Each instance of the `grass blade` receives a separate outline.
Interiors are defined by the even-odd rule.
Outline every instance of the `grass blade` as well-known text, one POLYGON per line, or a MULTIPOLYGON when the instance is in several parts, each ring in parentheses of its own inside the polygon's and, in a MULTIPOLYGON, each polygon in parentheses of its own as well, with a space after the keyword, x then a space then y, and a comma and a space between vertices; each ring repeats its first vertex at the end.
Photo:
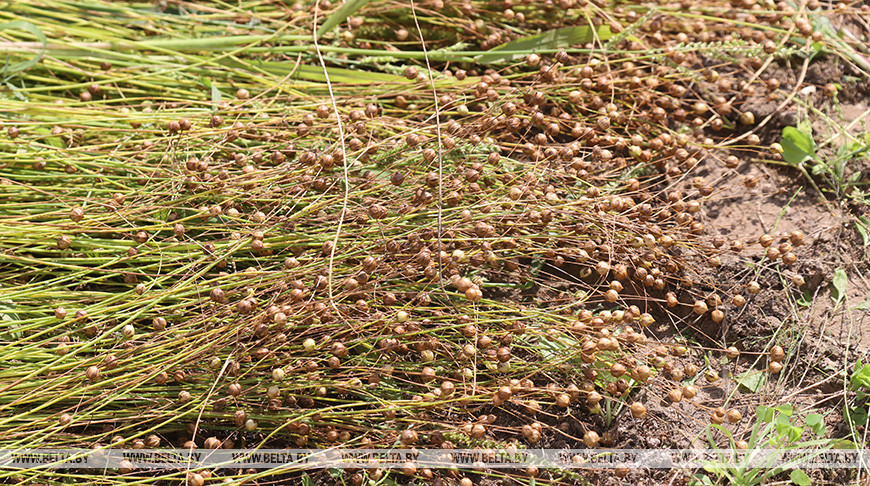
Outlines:
POLYGON ((349 0, 340 8, 328 17, 317 31, 315 37, 319 39, 322 35, 331 30, 342 22, 351 15, 367 4, 371 0, 349 0))
POLYGON ((47 44, 47 39, 43 32, 38 27, 32 23, 25 21, 18 20, 0 24, 0 31, 12 29, 22 30, 26 31, 36 37, 38 41, 42 44, 41 52, 37 55, 25 61, 23 61, 4 67, 4 71, 6 75, 29 69, 38 63, 42 58, 45 52, 47 44))
POLYGON ((478 62, 489 64, 513 61, 524 58, 528 53, 562 49, 573 45, 586 43, 596 39, 604 41, 611 37, 611 32, 609 26, 603 25, 596 30, 589 26, 583 26, 560 28, 517 39, 494 48, 478 58, 478 62), (506 53, 501 51, 518 51, 524 53, 506 53))

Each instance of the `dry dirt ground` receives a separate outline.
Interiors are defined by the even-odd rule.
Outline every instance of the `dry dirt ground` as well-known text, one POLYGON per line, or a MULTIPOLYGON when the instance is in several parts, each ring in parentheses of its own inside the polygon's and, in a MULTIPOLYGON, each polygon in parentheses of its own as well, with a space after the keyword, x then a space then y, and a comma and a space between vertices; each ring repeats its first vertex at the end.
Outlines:
MULTIPOLYGON (((745 393, 731 380, 722 380, 721 386, 703 387, 695 403, 727 396, 746 418, 735 435, 747 439, 754 422, 757 404, 792 403, 798 409, 824 413, 830 437, 847 437, 851 431, 843 417, 843 405, 852 395, 843 388, 858 359, 870 362, 870 313, 860 305, 870 297, 869 252, 855 226, 856 217, 866 214, 868 207, 853 200, 828 198, 824 200, 796 169, 751 161, 752 154, 736 152, 742 161, 736 169, 726 168, 722 162, 727 153, 711 154, 702 161, 697 174, 709 180, 736 180, 738 185, 746 177, 757 178, 758 186, 749 189, 728 184, 712 196, 704 206, 705 225, 729 241, 757 242, 760 234, 774 235, 777 244, 793 231, 802 231, 806 236, 795 265, 762 274, 762 291, 754 296, 755 303, 728 317, 723 327, 695 321, 693 339, 736 345, 742 353, 738 360, 722 364, 719 375, 737 377, 753 369, 763 369, 767 364, 761 355, 773 341, 784 346, 790 356, 777 382, 767 382, 755 393, 745 393), (832 298, 832 278, 836 269, 844 269, 849 279, 845 298, 837 305, 832 298), (807 282, 798 292, 790 283, 791 276, 798 274, 807 282)), ((622 425, 615 431, 618 447, 637 448, 705 446, 709 413, 697 406, 681 403, 674 406, 662 400, 648 400, 651 412, 646 420, 622 425)), ((850 87, 835 101, 825 98, 817 91, 799 95, 844 125, 856 121, 849 131, 856 135, 864 133, 870 122, 870 103, 866 97, 870 84, 866 81, 850 87)), ((712 275, 726 287, 745 281, 755 271, 742 260, 723 258, 723 265, 712 275)), ((628 480, 632 484, 686 484, 686 472, 632 471, 628 480)), ((832 79, 841 79, 845 69, 835 61, 811 64, 804 82, 821 87, 832 79)), ((766 143, 779 142, 783 125, 794 124, 795 112, 775 113, 768 124, 756 132, 766 143)), ((818 474, 820 484, 853 483, 857 478, 842 472, 818 474)), ((754 110, 759 121, 773 112, 778 102, 761 101, 745 108, 754 110)), ((830 132, 829 123, 809 114, 817 138, 824 139, 830 132)), ((748 245, 743 255, 763 265, 761 247, 748 245)), ((868 160, 854 160, 847 171, 866 171, 868 160)), ((627 480, 604 474, 595 476, 603 485, 627 480)), ((782 70, 783 84, 793 83, 797 73, 782 70)), ((865 172, 859 180, 868 180, 865 172)))

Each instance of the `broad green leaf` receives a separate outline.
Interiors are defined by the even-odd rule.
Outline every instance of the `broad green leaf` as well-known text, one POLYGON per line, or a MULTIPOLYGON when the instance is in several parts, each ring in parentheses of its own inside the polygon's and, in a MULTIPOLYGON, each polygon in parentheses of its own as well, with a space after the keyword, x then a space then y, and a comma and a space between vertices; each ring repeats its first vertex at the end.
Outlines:
POLYGON ((311 477, 306 473, 301 477, 301 482, 302 486, 313 486, 316 484, 315 483, 311 477))
POLYGON ((322 35, 331 30, 357 11, 367 4, 371 0, 349 0, 344 3, 344 5, 330 15, 316 32, 315 39, 319 39, 322 35))
POLYGON ((478 57, 478 61, 485 64, 508 62, 524 58, 530 53, 543 50, 555 50, 569 47, 575 45, 590 42, 596 38, 603 41, 608 40, 612 35, 609 26, 603 25, 596 30, 589 26, 583 26, 569 27, 550 30, 539 34, 523 37, 493 48, 486 53, 478 57))
POLYGON ((823 435, 825 431, 825 425, 824 416, 820 414, 816 413, 810 413, 805 417, 805 421, 806 425, 810 427, 817 436, 823 435))
POLYGON ((850 379, 850 384, 853 389, 856 389, 860 387, 870 388, 870 364, 861 366, 859 363, 855 371, 852 375, 850 379))
POLYGON ((854 450, 858 449, 858 445, 854 442, 850 440, 846 439, 834 439, 830 442, 833 449, 846 450, 854 450))
POLYGON ((820 414, 816 413, 809 413, 805 418, 805 423, 812 427, 819 423, 823 422, 824 417, 820 414))
POLYGON ((759 405, 756 410, 757 417, 762 421, 767 423, 771 423, 774 418, 774 409, 763 405, 759 405))
POLYGON ((870 416, 868 416, 868 412, 865 408, 853 407, 846 409, 845 417, 849 423, 851 423, 853 427, 864 427, 868 424, 868 420, 870 420, 870 416))
POLYGON ((785 403, 786 404, 781 404, 776 406, 775 409, 783 414, 787 417, 789 417, 793 414, 794 410, 794 408, 791 404, 785 403))
POLYGON ((797 123, 796 127, 798 131, 808 135, 812 138, 813 129, 812 128, 812 124, 808 117, 804 116, 797 123))
POLYGON ((48 128, 44 127, 39 127, 34 129, 35 132, 45 137, 43 140, 47 144, 59 149, 64 149, 64 144, 62 140, 59 136, 51 136, 51 132, 48 128))
POLYGON ((2 72, 6 75, 26 70, 34 66, 42 59, 47 47, 47 38, 37 26, 29 22, 18 20, 0 24, 0 31, 9 30, 23 30, 33 35, 42 45, 42 50, 31 58, 14 64, 8 65, 3 67, 2 72))
POLYGON ((833 289, 832 292, 832 298, 837 305, 845 298, 848 281, 848 276, 843 268, 837 268, 834 273, 832 280, 833 289))
POLYGON ((696 473, 692 478, 689 484, 695 486, 714 486, 715 483, 706 475, 701 473, 696 473))
POLYGON ((539 339, 537 348, 543 358, 548 361, 557 358, 564 358, 566 354, 579 354, 579 343, 570 337, 562 336, 557 339, 552 339, 542 336, 539 339))
POLYGON ((214 103, 218 103, 221 101, 222 97, 222 93, 214 83, 210 83, 211 85, 211 101, 214 103))
POLYGON ((813 300, 813 294, 810 289, 806 289, 798 299, 797 302, 800 306, 805 307, 811 307, 813 300))
POLYGON ((812 160, 815 156, 815 143, 811 134, 807 132, 799 130, 794 127, 789 126, 783 128, 782 138, 783 156, 784 160, 790 164, 796 166, 808 160, 812 160))
POLYGON ((739 387, 744 391, 755 393, 759 391, 762 386, 766 383, 766 375, 763 373, 755 370, 751 370, 738 376, 736 381, 739 387))
POLYGON ((795 442, 800 438, 803 432, 802 428, 794 426, 789 422, 787 417, 780 415, 777 419, 775 426, 778 435, 787 438, 789 442, 795 442))
POLYGON ((809 486, 811 483, 809 476, 800 469, 796 469, 791 472, 790 476, 791 482, 799 486, 809 486))

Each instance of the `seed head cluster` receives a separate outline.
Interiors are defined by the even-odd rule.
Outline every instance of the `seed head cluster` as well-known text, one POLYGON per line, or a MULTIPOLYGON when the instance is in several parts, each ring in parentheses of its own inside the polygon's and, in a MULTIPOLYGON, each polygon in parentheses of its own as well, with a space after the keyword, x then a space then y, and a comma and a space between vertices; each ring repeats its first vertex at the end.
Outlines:
MULTIPOLYGON (((752 130, 761 119, 744 105, 782 99, 794 87, 764 70, 792 52, 779 32, 797 28, 806 39, 816 35, 785 2, 769 8, 750 0, 718 20, 695 20, 668 8, 657 14, 600 2, 550 1, 538 11, 508 0, 497 7, 504 22, 524 28, 544 23, 558 12, 590 12, 594 28, 612 37, 491 62, 442 62, 437 22, 423 21, 424 37, 433 39, 431 64, 398 57, 383 67, 387 80, 360 85, 339 77, 337 69, 356 59, 352 49, 330 59, 335 98, 306 69, 269 89, 246 81, 249 70, 215 71, 211 96, 194 91, 152 92, 149 84, 103 82, 119 68, 77 59, 77 80, 59 80, 54 90, 72 121, 14 120, 0 142, 4 178, 17 182, 19 207, 3 210, 3 285, 22 317, 17 345, 32 352, 41 369, 12 365, 9 379, 31 375, 36 395, 60 388, 52 423, 18 427, 16 434, 60 428, 69 441, 109 441, 155 448, 163 442, 211 449, 266 443, 296 446, 591 447, 619 445, 609 412, 623 403, 621 421, 649 421, 661 416, 661 403, 719 424, 739 424, 748 411, 726 403, 715 391, 728 386, 718 363, 742 367, 764 353, 758 373, 781 374, 786 362, 783 347, 748 351, 716 340, 764 288, 762 276, 733 277, 725 271, 749 262, 782 272, 797 290, 805 281, 795 269, 805 237, 802 232, 765 234, 750 242, 729 238, 710 226, 704 208, 712 196, 730 191, 749 193, 758 182, 738 172, 754 156, 782 158, 752 130), (740 150, 730 150, 724 141, 741 136, 740 150), (772 27, 765 31, 742 27, 747 21, 772 27), (723 177, 705 177, 711 167, 722 168, 723 177), (63 84, 84 83, 87 89, 69 91, 63 84), (674 329, 712 329, 697 336, 674 329)), ((366 15, 352 18, 332 41, 337 48, 374 49, 377 41, 405 49, 419 39, 413 22, 386 28, 366 15)), ((468 1, 451 6, 450 21, 475 31, 477 49, 488 50, 512 40, 513 31, 472 21, 484 6, 468 1)), ((444 474, 408 466, 406 474, 435 482, 444 474)), ((189 475, 190 484, 204 484, 210 471, 189 475)), ((351 471, 351 483, 362 484, 364 475, 351 471)))

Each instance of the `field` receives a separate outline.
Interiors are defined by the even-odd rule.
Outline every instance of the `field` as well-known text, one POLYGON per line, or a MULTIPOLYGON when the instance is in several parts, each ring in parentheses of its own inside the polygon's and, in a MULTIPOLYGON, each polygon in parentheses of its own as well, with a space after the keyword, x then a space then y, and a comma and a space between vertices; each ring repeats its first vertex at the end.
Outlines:
MULTIPOLYGON (((870 310, 868 184, 870 127, 870 2, 752 0, 642 3, 600 0, 277 1, 273 0, 136 2, 33 0, 7 3, 0 13, 0 450, 42 448, 211 449, 680 449, 865 449, 870 411, 870 310)), ((358 468, 266 470, 234 468, 0 469, 3 484, 266 484, 433 485, 632 484, 868 484, 864 469, 810 469, 797 463, 780 468, 575 469, 526 466, 509 469, 358 468)))

